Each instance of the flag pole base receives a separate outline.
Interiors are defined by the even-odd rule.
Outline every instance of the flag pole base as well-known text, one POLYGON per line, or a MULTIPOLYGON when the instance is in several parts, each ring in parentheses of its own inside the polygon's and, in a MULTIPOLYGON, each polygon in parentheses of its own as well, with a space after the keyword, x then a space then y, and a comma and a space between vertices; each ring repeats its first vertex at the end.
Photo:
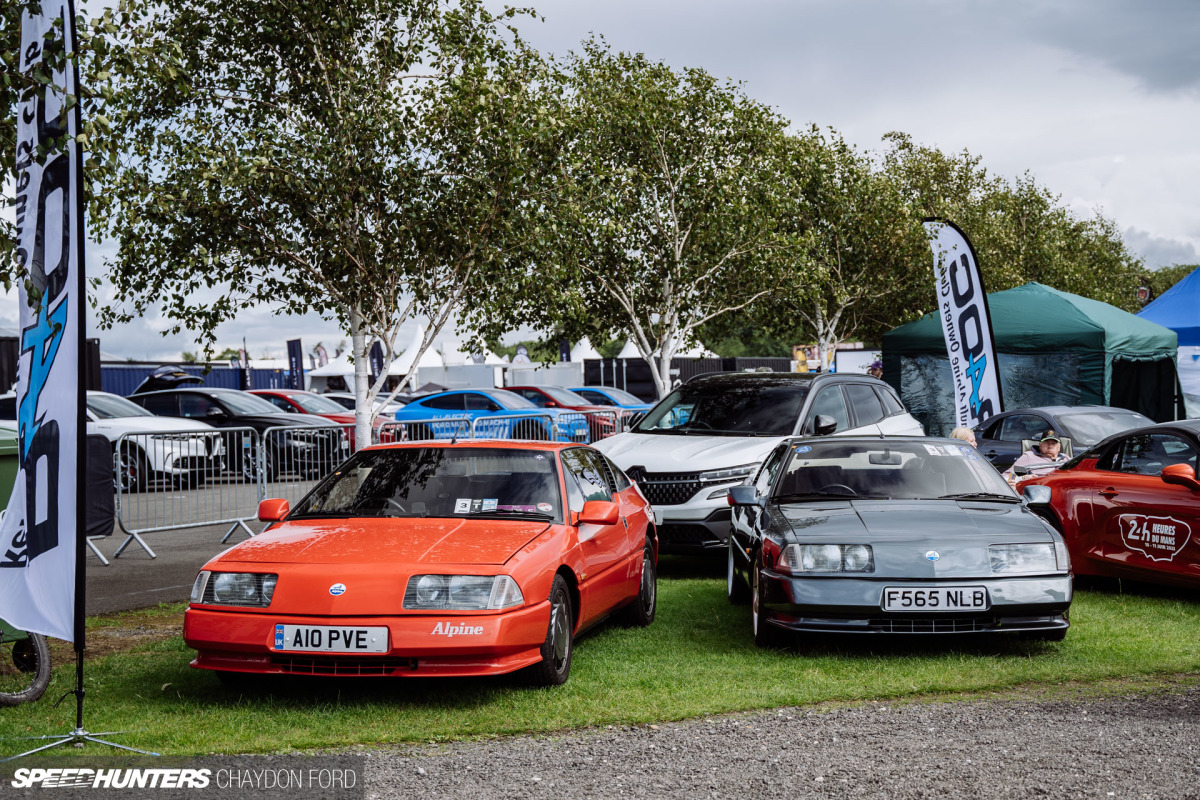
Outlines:
POLYGON ((119 734, 119 731, 90 733, 81 727, 77 727, 71 734, 51 735, 33 738, 40 739, 54 739, 50 743, 16 755, 0 759, 0 763, 7 762, 64 745, 82 746, 86 741, 145 755, 156 756, 161 756, 160 753, 139 749, 115 743, 98 737, 119 734))

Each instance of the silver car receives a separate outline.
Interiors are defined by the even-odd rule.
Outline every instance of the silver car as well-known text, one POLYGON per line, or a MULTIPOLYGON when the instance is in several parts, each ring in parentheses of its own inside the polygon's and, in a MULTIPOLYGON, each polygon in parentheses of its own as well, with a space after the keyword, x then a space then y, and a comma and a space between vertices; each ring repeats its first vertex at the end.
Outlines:
POLYGON ((732 602, 750 601, 755 643, 771 647, 789 633, 963 634, 1014 634, 1042 640, 1062 640, 1069 626, 1068 612, 1073 590, 1067 551, 1061 536, 1029 507, 1048 503, 1050 494, 1041 488, 1019 497, 975 448, 955 439, 873 437, 790 438, 774 449, 751 481, 729 492, 734 509, 728 557, 728 594, 732 602))

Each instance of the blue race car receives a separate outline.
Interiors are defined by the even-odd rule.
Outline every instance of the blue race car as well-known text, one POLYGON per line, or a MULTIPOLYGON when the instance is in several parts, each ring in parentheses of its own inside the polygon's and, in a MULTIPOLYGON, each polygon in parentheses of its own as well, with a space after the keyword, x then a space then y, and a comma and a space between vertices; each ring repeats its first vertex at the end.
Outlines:
POLYGON ((396 421, 409 423, 406 433, 409 440, 469 438, 553 440, 579 442, 588 442, 588 425, 584 414, 552 408, 540 408, 521 396, 503 389, 469 389, 440 392, 414 400, 395 413, 396 421))
POLYGON ((612 387, 602 386, 571 387, 570 391, 580 395, 595 405, 610 406, 628 410, 647 411, 653 407, 654 403, 647 403, 629 392, 612 387))

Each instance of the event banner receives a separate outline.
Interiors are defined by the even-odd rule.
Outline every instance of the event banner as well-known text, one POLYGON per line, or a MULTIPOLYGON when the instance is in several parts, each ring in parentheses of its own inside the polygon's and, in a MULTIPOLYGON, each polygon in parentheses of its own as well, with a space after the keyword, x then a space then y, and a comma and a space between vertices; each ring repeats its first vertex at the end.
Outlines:
MULTIPOLYGON (((51 82, 20 103, 17 118, 15 222, 17 248, 14 259, 28 270, 28 283, 19 285, 21 339, 16 402, 20 464, 6 512, 0 524, 0 617, 17 628, 73 641, 80 427, 80 350, 83 303, 83 225, 81 195, 81 162, 74 140, 79 128, 78 110, 67 111, 63 92, 77 96, 78 72, 71 66, 52 75, 51 82), (38 154, 42 146, 51 147, 43 161, 38 154)), ((39 15, 23 10, 19 71, 27 75, 40 66, 47 43, 62 42, 64 52, 74 52, 73 10, 69 0, 42 0, 39 15)))
POLYGON ((287 349, 288 355, 290 388, 294 390, 304 390, 304 363, 301 339, 287 340, 287 349))
POLYGON ((956 225, 944 220, 930 219, 923 222, 932 249, 937 287, 938 308, 952 372, 956 414, 954 427, 973 427, 1003 410, 1001 390, 987 298, 978 261, 967 237, 956 225))

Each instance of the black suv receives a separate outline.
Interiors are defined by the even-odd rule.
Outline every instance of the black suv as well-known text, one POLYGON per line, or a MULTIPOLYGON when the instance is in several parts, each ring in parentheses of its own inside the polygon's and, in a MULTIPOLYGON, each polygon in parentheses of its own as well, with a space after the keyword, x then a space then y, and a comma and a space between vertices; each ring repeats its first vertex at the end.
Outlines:
POLYGON ((296 472, 309 477, 320 476, 333 469, 349 455, 352 432, 333 425, 323 418, 287 413, 261 398, 238 390, 214 388, 180 388, 131 395, 128 399, 159 416, 198 419, 218 428, 252 428, 259 436, 227 434, 226 447, 228 468, 242 471, 248 478, 257 479, 260 466, 265 469, 265 478, 270 481, 283 472, 296 472), (257 444, 266 441, 262 459, 258 457, 257 444))

